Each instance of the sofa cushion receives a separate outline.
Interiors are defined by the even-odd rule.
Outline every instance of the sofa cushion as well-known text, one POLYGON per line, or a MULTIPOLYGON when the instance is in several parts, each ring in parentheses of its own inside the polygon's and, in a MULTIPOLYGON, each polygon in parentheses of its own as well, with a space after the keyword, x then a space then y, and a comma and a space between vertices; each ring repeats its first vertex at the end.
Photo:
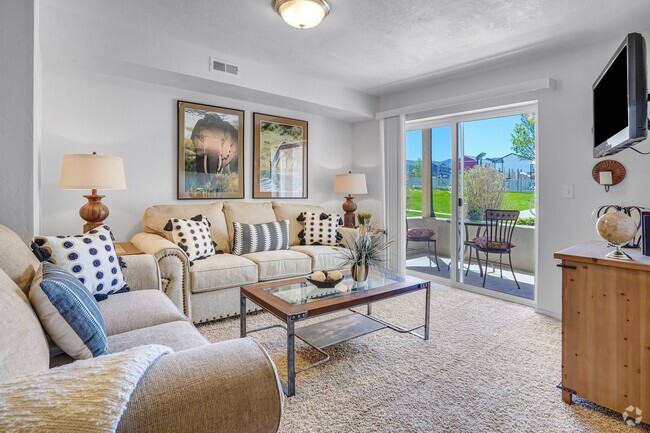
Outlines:
POLYGON ((0 225, 0 256, 2 260, 0 264, 0 268, 20 287, 23 293, 27 294, 31 285, 32 279, 36 271, 39 266, 39 262, 30 249, 16 233, 4 226, 0 225))
POLYGON ((479 246, 479 247, 483 249, 496 250, 501 250, 506 251, 516 246, 510 242, 506 241, 489 241, 485 235, 480 237, 476 237, 472 242, 479 246))
POLYGON ((258 224, 270 222, 277 220, 271 202, 226 202, 224 205, 224 212, 226 220, 229 238, 232 246, 233 232, 233 222, 238 222, 248 224, 258 224))
POLYGON ((98 307, 97 302, 84 285, 72 273, 45 261, 36 273, 30 289, 29 298, 46 333, 58 347, 75 359, 87 359, 101 355, 106 354, 108 350, 108 344, 104 319, 98 307))
POLYGON ((288 238, 289 232, 289 220, 285 220, 258 224, 244 224, 237 221, 233 222, 234 233, 233 238, 233 254, 239 255, 257 252, 279 250, 285 250, 289 248, 289 242, 288 238))
POLYGON ((71 273, 80 280, 83 284, 98 301, 104 300, 110 295, 130 290, 124 280, 119 261, 114 249, 111 232, 105 224, 82 235, 68 236, 38 236, 34 238, 34 242, 42 251, 47 253, 48 261, 71 273))
POLYGON ((109 336, 130 331, 136 329, 158 325, 164 323, 176 321, 186 321, 187 319, 164 293, 158 290, 141 290, 114 295, 98 304, 106 323, 107 332, 109 336))
POLYGON ((308 255, 312 261, 312 271, 318 271, 340 269, 345 260, 345 255, 341 252, 346 249, 341 247, 321 246, 301 246, 299 245, 290 247, 290 250, 299 252, 308 255))
POLYGON ((407 240, 428 240, 434 236, 436 232, 433 229, 425 227, 416 227, 407 229, 407 240))
POLYGON ((288 219, 289 221, 289 245, 291 246, 300 244, 300 239, 297 235, 303 230, 304 226, 303 224, 296 219, 302 212, 312 212, 320 214, 324 212, 323 207, 305 204, 289 204, 276 202, 272 202, 277 221, 288 219))
MULTIPOLYGON (((19 376, 39 373, 47 370, 49 366, 49 354, 48 343, 43 329, 24 292, 4 271, 0 270, 0 321, 0 384, 19 376)), ((3 261, 7 261, 9 257, 3 254, 3 261)))
POLYGON ((230 254, 223 254, 213 256, 203 260, 198 261, 190 268, 191 280, 191 291, 195 293, 234 287, 257 282, 258 278, 258 268, 256 264, 246 258, 230 254))
POLYGON ((298 235, 301 239, 300 245, 322 245, 337 246, 342 239, 342 235, 338 232, 337 228, 344 224, 340 214, 315 213, 311 212, 303 212, 298 216, 297 220, 304 223, 304 231, 298 235))
POLYGON ((223 211, 223 202, 219 201, 214 203, 175 205, 160 205, 152 206, 146 209, 143 218, 142 224, 145 232, 157 234, 173 242, 172 233, 163 230, 169 220, 175 218, 182 218, 189 219, 199 214, 205 216, 211 223, 210 231, 212 240, 216 242, 219 249, 225 252, 230 252, 230 242, 225 217, 223 211))
POLYGON ((248 259, 257 264, 259 281, 265 281, 304 275, 311 273, 311 268, 312 260, 309 256, 299 252, 290 250, 280 250, 276 251, 271 251, 254 253, 243 255, 244 258, 248 259))
POLYGON ((196 329, 193 325, 185 321, 176 321, 135 330, 110 336, 109 343, 110 353, 116 353, 136 346, 152 344, 159 344, 169 347, 176 352, 199 346, 210 344, 196 329))
POLYGON ((211 224, 205 216, 199 214, 189 219, 177 218, 170 219, 165 227, 165 231, 171 231, 173 240, 187 255, 190 261, 202 259, 212 256, 216 253, 215 248, 216 243, 211 239, 210 228, 211 224))

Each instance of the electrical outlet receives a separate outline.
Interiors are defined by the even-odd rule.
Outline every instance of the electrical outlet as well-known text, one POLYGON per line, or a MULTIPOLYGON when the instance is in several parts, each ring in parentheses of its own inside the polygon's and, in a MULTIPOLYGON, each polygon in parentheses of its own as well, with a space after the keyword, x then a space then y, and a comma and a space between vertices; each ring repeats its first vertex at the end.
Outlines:
POLYGON ((563 198, 568 199, 573 199, 574 197, 574 186, 572 185, 563 185, 563 190, 562 188, 563 194, 563 198))

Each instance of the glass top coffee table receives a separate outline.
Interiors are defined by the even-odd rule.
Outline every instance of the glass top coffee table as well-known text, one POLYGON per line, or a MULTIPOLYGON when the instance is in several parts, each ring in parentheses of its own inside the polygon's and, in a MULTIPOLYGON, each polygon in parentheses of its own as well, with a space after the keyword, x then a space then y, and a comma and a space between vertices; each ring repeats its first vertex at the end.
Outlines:
POLYGON ((425 280, 381 270, 372 270, 364 283, 355 283, 348 272, 344 279, 333 288, 324 289, 318 288, 301 277, 286 280, 265 282, 242 286, 240 292, 240 335, 245 338, 248 334, 276 327, 281 327, 287 330, 287 383, 282 385, 287 396, 295 395, 295 374, 329 361, 329 356, 323 349, 334 344, 339 343, 386 328, 402 333, 410 333, 425 340, 429 339, 430 282, 425 280), (424 324, 413 328, 408 329, 382 320, 372 315, 372 303, 385 299, 413 292, 420 290, 426 290, 426 299, 424 307, 424 324), (246 329, 246 308, 247 298, 285 323, 251 330, 246 329), (325 358, 297 371, 295 367, 295 337, 297 337, 321 353, 325 358), (351 313, 309 325, 295 327, 296 323, 320 316, 347 310, 351 313), (367 314, 352 309, 367 304, 367 314), (423 327, 423 334, 415 332, 423 327))

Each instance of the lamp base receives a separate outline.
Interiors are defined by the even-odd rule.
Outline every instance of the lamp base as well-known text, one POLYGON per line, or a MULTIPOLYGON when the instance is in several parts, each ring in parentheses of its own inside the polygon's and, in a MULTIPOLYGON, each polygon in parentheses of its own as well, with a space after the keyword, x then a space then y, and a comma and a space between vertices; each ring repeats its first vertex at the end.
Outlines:
POLYGON ((343 203, 342 208, 345 212, 344 219, 344 227, 350 228, 354 228, 355 226, 356 217, 354 212, 357 210, 357 206, 353 199, 355 198, 350 195, 344 198, 347 200, 343 203))
POLYGON ((80 217, 86 222, 83 227, 84 233, 85 233, 103 224, 104 220, 109 216, 109 210, 107 206, 100 201, 105 196, 101 195, 92 194, 83 196, 89 201, 85 205, 80 208, 79 213, 80 217))

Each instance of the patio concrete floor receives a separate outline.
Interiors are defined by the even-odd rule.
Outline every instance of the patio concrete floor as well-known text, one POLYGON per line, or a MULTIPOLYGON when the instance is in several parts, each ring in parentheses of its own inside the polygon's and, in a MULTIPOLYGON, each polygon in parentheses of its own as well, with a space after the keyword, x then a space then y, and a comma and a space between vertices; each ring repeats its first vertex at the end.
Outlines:
MULTIPOLYGON (((527 299, 534 300, 534 275, 522 272, 515 269, 515 274, 520 286, 519 290, 515 283, 507 261, 507 257, 504 257, 503 274, 503 278, 500 277, 498 262, 495 265, 495 271, 490 264, 485 285, 486 289, 527 299)), ((430 264, 425 252, 414 251, 407 254, 406 266, 408 270, 431 275, 445 279, 449 279, 450 273, 448 266, 450 259, 446 257, 437 256, 440 266, 440 271, 436 268, 435 263, 430 264)), ((479 267, 474 258, 468 274, 464 279, 464 283, 478 287, 482 287, 483 279, 480 275, 479 271, 479 267)))

